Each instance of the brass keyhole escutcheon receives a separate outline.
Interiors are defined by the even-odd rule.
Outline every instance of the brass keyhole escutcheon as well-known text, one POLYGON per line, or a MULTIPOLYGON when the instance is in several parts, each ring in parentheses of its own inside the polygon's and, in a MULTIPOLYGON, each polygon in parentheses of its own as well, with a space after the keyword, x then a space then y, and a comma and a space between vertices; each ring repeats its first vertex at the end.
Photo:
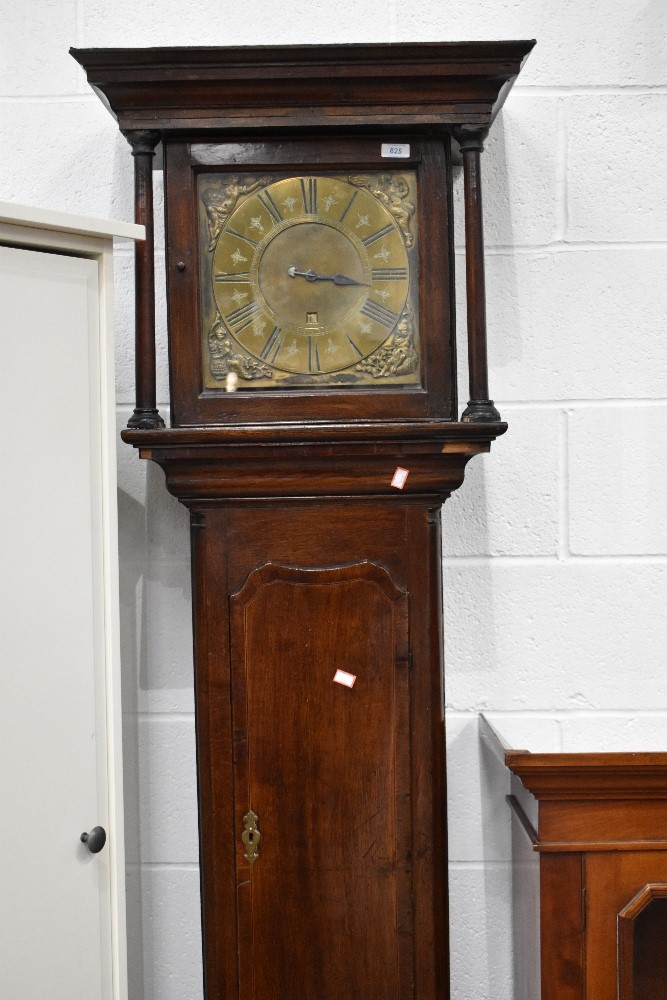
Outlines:
POLYGON ((241 836, 242 841, 245 846, 244 858, 252 865, 259 857, 258 850, 261 834, 258 828, 258 816, 251 810, 243 816, 244 825, 244 829, 241 836))

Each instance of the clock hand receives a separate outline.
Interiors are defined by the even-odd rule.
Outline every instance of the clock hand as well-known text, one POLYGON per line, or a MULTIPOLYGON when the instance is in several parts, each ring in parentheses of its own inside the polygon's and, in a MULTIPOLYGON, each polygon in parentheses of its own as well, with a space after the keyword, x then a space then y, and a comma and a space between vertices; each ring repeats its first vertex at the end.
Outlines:
POLYGON ((366 283, 361 282, 342 274, 328 275, 317 274, 312 268, 307 271, 300 271, 293 265, 288 268, 288 276, 293 277, 300 276, 305 278, 310 281, 331 281, 335 284, 340 285, 351 285, 369 287, 366 283))
POLYGON ((349 285, 369 287, 367 283, 361 282, 342 274, 335 274, 326 280, 331 280, 338 285, 349 285))

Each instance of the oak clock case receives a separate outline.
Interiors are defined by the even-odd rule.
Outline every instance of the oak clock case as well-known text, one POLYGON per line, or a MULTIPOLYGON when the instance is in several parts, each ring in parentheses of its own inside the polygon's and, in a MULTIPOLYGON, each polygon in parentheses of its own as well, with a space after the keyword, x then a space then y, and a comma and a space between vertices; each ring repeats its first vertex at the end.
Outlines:
POLYGON ((273 419, 441 416, 450 420, 456 403, 452 377, 454 355, 448 281, 433 281, 437 269, 450 267, 446 187, 450 169, 445 143, 413 141, 398 146, 411 154, 402 160, 383 158, 381 140, 351 138, 343 145, 322 140, 270 146, 266 143, 203 145, 169 144, 165 150, 169 294, 178 305, 170 311, 170 349, 179 380, 172 379, 173 424, 182 425, 255 418, 270 411, 273 419), (183 196, 186 191, 190 205, 189 218, 184 218, 183 196), (237 390, 233 398, 227 391, 231 373, 237 390), (196 345, 192 333, 193 315, 201 340, 196 345))
POLYGON ((152 167, 155 148, 162 148, 165 189, 171 426, 165 427, 156 402, 152 245, 137 254, 137 400, 125 439, 164 470, 167 487, 190 511, 204 982, 206 1000, 445 1000, 449 997, 447 869, 440 507, 463 480, 466 463, 506 430, 488 393, 480 158, 485 137, 533 42, 480 42, 383 45, 79 51, 75 53, 131 143, 135 166, 136 219, 152 234, 152 167), (458 419, 453 297, 452 135, 460 142, 464 174, 469 404, 458 419), (383 145, 401 149, 401 159, 383 156, 383 145), (228 375, 237 375, 237 392, 227 392, 228 375))

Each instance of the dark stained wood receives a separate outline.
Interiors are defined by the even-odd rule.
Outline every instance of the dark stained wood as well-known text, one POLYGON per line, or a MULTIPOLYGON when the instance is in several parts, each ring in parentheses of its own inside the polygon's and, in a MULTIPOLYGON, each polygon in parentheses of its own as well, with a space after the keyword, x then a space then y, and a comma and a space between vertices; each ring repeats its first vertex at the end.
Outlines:
POLYGON ((303 129, 385 125, 391 128, 438 126, 461 122, 492 123, 535 41, 504 41, 500 42, 408 43, 306 46, 140 49, 70 49, 72 56, 85 68, 89 82, 118 118, 119 127, 199 131, 266 128, 303 129))
POLYGON ((445 153, 447 160, 447 168, 448 176, 453 179, 447 186, 447 214, 452 223, 449 227, 447 238, 450 267, 449 279, 450 283, 450 290, 449 301, 450 313, 448 319, 449 328, 452 332, 451 339, 451 368, 448 375, 449 383, 452 387, 453 403, 453 416, 457 420, 459 411, 458 407, 459 391, 458 387, 457 338, 457 326, 455 260, 455 228, 453 224, 455 218, 454 209, 453 168, 459 155, 457 143, 452 138, 445 146, 445 153))
MULTIPOLYGON (((423 684, 422 702, 429 705, 431 734, 424 734, 423 745, 415 747, 415 752, 428 754, 432 762, 432 771, 424 790, 431 816, 431 832, 419 846, 420 856, 426 863, 418 870, 422 877, 417 904, 424 908, 423 923, 430 908, 436 936, 433 945, 427 941, 417 942, 422 951, 420 967, 429 971, 429 979, 417 985, 416 996, 434 996, 441 1000, 448 1000, 450 978, 449 949, 449 923, 447 795, 444 670, 443 654, 444 648, 443 621, 441 513, 439 504, 428 509, 428 554, 420 568, 422 553, 414 548, 411 553, 414 574, 421 573, 423 593, 428 594, 430 605, 428 610, 429 620, 423 632, 413 636, 413 646, 419 650, 419 660, 431 662, 430 672, 422 674, 423 684), (435 947, 435 964, 428 963, 432 947, 435 947), (419 642, 424 642, 424 650, 419 649, 419 642)), ((416 803, 414 823, 420 823, 420 805, 416 803)), ((421 514, 414 510, 411 517, 416 520, 421 514)))
POLYGON ((241 383, 238 391, 202 390, 201 340, 191 330, 201 328, 198 247, 197 175, 206 161, 206 169, 238 173, 240 166, 261 176, 276 170, 343 170, 388 170, 388 160, 382 159, 379 139, 294 139, 275 148, 264 140, 201 145, 167 140, 165 144, 165 202, 168 238, 167 255, 172 426, 182 426, 281 421, 325 420, 354 421, 363 413, 365 419, 456 419, 456 380, 452 377, 455 355, 455 328, 450 324, 453 268, 448 235, 452 227, 448 212, 447 190, 451 185, 446 149, 449 141, 428 139, 411 141, 411 158, 400 165, 416 169, 418 179, 420 260, 419 319, 422 366, 422 386, 389 388, 378 385, 366 390, 333 388, 258 391, 241 383))
POLYGON ((145 241, 135 241, 135 356, 136 406, 127 426, 133 428, 152 429, 165 426, 156 406, 155 292, 154 231, 153 206, 152 165, 156 146, 160 140, 160 133, 155 131, 135 131, 126 133, 134 159, 135 197, 135 222, 145 226, 146 234, 145 241))
POLYGON ((210 997, 233 995, 240 980, 243 999, 258 996, 322 998, 368 994, 389 1000, 445 1000, 449 992, 444 959, 446 868, 444 845, 444 758, 442 740, 441 647, 429 636, 439 633, 439 604, 429 598, 438 544, 429 505, 400 502, 367 504, 348 502, 334 509, 319 502, 248 505, 237 503, 201 511, 192 504, 195 574, 196 689, 206 978, 210 997), (246 863, 240 836, 248 808, 259 816, 259 861, 246 863), (358 675, 352 690, 333 683, 337 668, 358 675))
MULTIPOLYGON (((463 420, 499 422, 499 415, 488 396, 486 350, 480 158, 481 141, 505 99, 534 41, 226 48, 70 50, 127 135, 149 129, 163 140, 166 170, 167 256, 172 424, 178 426, 269 420, 358 420, 360 413, 374 419, 434 417, 457 420, 457 406, 450 133, 454 130, 463 149, 466 205, 470 399, 463 420), (305 169, 386 168, 397 163, 380 158, 380 139, 411 143, 412 158, 405 163, 418 168, 420 322, 422 387, 357 391, 318 388, 316 392, 254 392, 249 388, 234 394, 202 390, 200 343, 191 331, 199 316, 197 244, 196 173, 203 169, 258 170, 298 164, 305 169)), ((146 361, 136 361, 149 372, 154 351, 140 336, 146 361)), ((140 308, 148 310, 148 290, 140 308)))
POLYGON ((240 839, 237 846, 238 907, 240 964, 248 996, 286 996, 296 982, 308 984, 306 991, 322 999, 361 995, 373 981, 378 1000, 413 996, 412 846, 411 842, 407 596, 395 587, 386 569, 369 562, 329 569, 299 569, 268 563, 250 573, 241 591, 231 598, 232 697, 234 718, 236 829, 243 830, 243 816, 251 809, 258 815, 261 834, 258 860, 248 865, 240 839), (357 677, 352 690, 333 681, 338 669, 357 677), (282 934, 276 937, 276 913, 281 913, 282 934))
POLYGON ((268 448, 277 445, 353 446, 373 443, 391 448, 407 446, 450 454, 460 452, 469 454, 488 449, 490 442, 507 431, 507 423, 479 426, 454 422, 433 420, 417 421, 369 421, 361 418, 351 423, 333 422, 322 423, 310 421, 238 424, 223 427, 171 428, 157 433, 125 431, 122 438, 136 447, 152 446, 205 448, 207 452, 218 447, 245 445, 268 448))
POLYGON ((226 861, 227 856, 235 851, 236 837, 234 806, 234 750, 232 741, 231 670, 228 656, 219 657, 219 650, 229 650, 229 614, 207 613, 204 627, 197 627, 204 617, 205 609, 217 607, 221 596, 227 593, 226 560, 216 560, 212 552, 212 538, 202 514, 191 512, 195 684, 195 700, 197 743, 197 776, 200 823, 201 892, 204 982, 204 994, 207 1000, 223 996, 238 996, 238 945, 236 911, 236 872, 226 861))
POLYGON ((363 440, 373 430, 350 428, 351 438, 347 439, 345 427, 336 434, 329 434, 327 425, 302 431, 293 429, 294 440, 287 443, 281 435, 274 438, 268 429, 236 429, 226 442, 224 431, 211 429, 198 443, 193 430, 123 431, 122 439, 138 448, 141 456, 155 461, 164 468, 168 489, 183 502, 217 503, 222 499, 298 497, 365 498, 430 497, 439 504, 462 484, 466 463, 476 454, 489 450, 491 440, 504 432, 506 425, 441 424, 437 434, 424 427, 411 439, 406 428, 405 438, 378 435, 378 441, 363 440), (402 491, 391 485, 396 467, 407 469, 408 476, 402 491))
MULTIPOLYGON (((344 739, 349 753, 361 753, 379 790, 390 778, 380 779, 391 759, 396 790, 393 833, 384 826, 382 835, 410 845, 401 855, 411 863, 381 875, 395 879, 396 906, 387 907, 378 895, 367 897, 368 919, 377 922, 372 954, 393 955, 399 987, 392 997, 444 1000, 448 997, 446 799, 443 717, 439 504, 461 482, 466 461, 503 427, 442 424, 442 440, 387 441, 388 456, 377 442, 356 465, 349 458, 355 439, 326 442, 323 428, 318 429, 319 444, 266 448, 272 434, 264 429, 264 446, 257 443, 259 432, 237 428, 226 445, 223 430, 212 430, 197 447, 195 430, 128 431, 123 434, 164 467, 169 488, 192 509, 197 719, 204 930, 207 997, 233 990, 252 964, 238 934, 250 935, 257 921, 268 920, 274 946, 289 950, 308 946, 287 929, 285 892, 280 914, 270 918, 270 892, 258 913, 247 898, 253 878, 239 861, 239 810, 256 806, 264 836, 264 812, 251 792, 240 794, 254 733, 259 741, 273 738, 273 758, 280 757, 286 743, 278 709, 272 717, 268 705, 278 706, 275 687, 288 686, 306 670, 296 640, 308 626, 306 613, 294 607, 296 638, 282 626, 293 601, 281 611, 263 606, 249 586, 273 572, 316 582, 370 564, 387 576, 396 594, 409 593, 409 650, 403 637, 385 686, 404 692, 385 723, 393 733, 344 739), (390 474, 399 458, 414 473, 413 459, 421 464, 411 492, 390 488, 390 474), (260 673, 258 701, 248 696, 238 659, 260 673), (309 450, 327 456, 332 475, 326 480, 326 464, 313 476, 306 459, 309 450), (250 606, 255 638, 251 657, 242 640, 250 606), (251 451, 264 452, 264 468, 248 477, 251 451), (293 495, 298 487, 303 500, 277 499, 280 490, 293 495), (326 484, 330 496, 317 501, 311 497, 326 484), (349 496, 350 486, 361 493, 355 502, 349 496), (268 482, 273 499, 265 500, 268 482), (385 495, 374 499, 374 487, 385 495)), ((321 609, 318 638, 308 633, 307 657, 331 678, 338 666, 366 660, 387 665, 383 616, 354 594, 336 614, 321 609)), ((313 951, 301 955, 305 996, 327 996, 328 981, 312 973, 313 951)), ((319 781, 303 767, 299 807, 319 797, 319 781)), ((321 890, 333 909, 323 908, 319 917, 331 935, 341 896, 321 890)), ((352 987, 360 967, 339 957, 334 978, 352 987)), ((367 992, 384 990, 387 979, 366 957, 367 992)), ((351 874, 360 891, 369 879, 352 864, 351 874)), ((320 836, 326 844, 330 827, 320 815, 320 836)), ((296 690, 299 702, 309 697, 300 680, 296 690)), ((276 786, 283 789, 287 778, 279 771, 276 786)), ((366 705, 362 714, 366 727, 372 714, 366 705)), ((320 746, 320 758, 337 757, 320 746)), ((292 813, 289 834, 298 824, 292 813)), ((355 899, 348 884, 349 907, 355 899)))
POLYGON ((667 753, 629 753, 531 754, 526 751, 506 750, 506 764, 539 803, 539 818, 535 850, 539 852, 541 876, 541 964, 542 1000, 659 1000, 667 988, 665 966, 650 957, 664 952, 663 931, 666 923, 659 912, 655 927, 649 927, 641 949, 635 953, 635 921, 649 901, 651 885, 662 886, 667 896, 667 753))
MULTIPOLYGON (((208 49, 71 50, 138 153, 138 211, 149 224, 150 157, 141 130, 161 139, 165 176, 171 430, 143 424, 125 431, 122 438, 164 469, 167 488, 191 510, 196 715, 205 997, 215 1000, 445 1000, 449 997, 445 740, 442 665, 441 503, 462 483, 467 462, 507 429, 497 418, 475 423, 457 421, 451 138, 453 126, 489 128, 534 42, 419 44, 208 49), (323 385, 228 392, 203 387, 201 302, 197 186, 201 173, 256 175, 370 171, 374 177, 409 169, 418 238, 411 253, 410 276, 418 274, 418 302, 419 380, 334 388, 323 385), (259 857, 252 862, 246 851, 251 810, 259 817, 259 857), (381 141, 411 145, 406 159, 382 158, 381 141), (333 682, 338 668, 358 677, 351 690, 333 682), (409 473, 402 490, 391 484, 398 466, 409 473)), ((148 332, 153 293, 147 255, 138 274, 138 408, 149 407, 156 348, 148 332)), ((478 158, 467 169, 468 200, 476 214, 468 252, 479 280, 482 240, 478 158)), ((471 354, 476 392, 487 369, 479 322, 471 354)), ((483 279, 470 298, 483 310, 483 279)))
POLYGON ((463 156, 466 246, 466 284, 469 382, 469 402, 461 417, 463 422, 498 422, 501 417, 489 397, 488 379, 483 218, 481 165, 480 156, 487 133, 486 129, 467 125, 454 128, 454 135, 458 142, 463 156))

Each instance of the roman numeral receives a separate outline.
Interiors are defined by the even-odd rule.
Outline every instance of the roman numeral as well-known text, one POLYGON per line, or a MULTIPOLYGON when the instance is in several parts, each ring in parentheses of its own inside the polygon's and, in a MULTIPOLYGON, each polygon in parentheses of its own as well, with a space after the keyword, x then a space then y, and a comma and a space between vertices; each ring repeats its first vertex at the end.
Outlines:
POLYGON ((393 312, 381 305, 369 299, 361 309, 361 313, 374 321, 390 329, 395 325, 399 318, 399 314, 393 312))
POLYGON ((393 223, 388 225, 363 239, 364 245, 368 246, 385 236, 394 231, 393 223))
POLYGON ((302 196, 305 214, 317 214, 317 178, 312 178, 301 179, 300 184, 301 184, 302 196))
POLYGON ((376 281, 407 280, 407 268, 374 268, 372 271, 372 280, 376 281))
POLYGON ((260 353, 261 358, 271 363, 275 362, 282 345, 282 331, 279 326, 275 326, 261 352, 260 353))
POLYGON ((243 234, 238 232, 230 227, 227 227, 226 232, 231 234, 243 240, 256 248, 259 245, 258 242, 243 234))
POLYGON ((237 333, 252 323, 256 314, 260 311, 260 306, 258 302, 254 300, 224 316, 227 323, 237 333))
POLYGON ((309 336, 308 341, 308 368, 309 372, 317 372, 321 371, 319 355, 318 339, 309 336))
POLYGON ((283 221, 283 217, 268 191, 258 194, 258 199, 269 214, 276 223, 279 223, 283 221))
POLYGON ((358 191, 355 191, 347 206, 340 217, 339 222, 342 223, 347 215, 350 209, 358 194, 358 191))
POLYGON ((359 348, 349 335, 347 335, 348 342, 349 342, 353 349, 360 358, 364 358, 364 354, 359 348))
POLYGON ((219 272, 214 277, 214 281, 223 283, 230 282, 246 283, 250 281, 250 272, 235 272, 237 273, 219 272))

